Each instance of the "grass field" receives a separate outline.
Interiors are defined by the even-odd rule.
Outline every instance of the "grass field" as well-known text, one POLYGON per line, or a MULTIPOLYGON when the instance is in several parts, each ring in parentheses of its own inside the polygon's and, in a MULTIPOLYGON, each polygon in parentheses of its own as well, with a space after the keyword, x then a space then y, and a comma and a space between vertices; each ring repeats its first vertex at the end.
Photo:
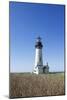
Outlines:
POLYGON ((65 94, 65 90, 64 77, 64 73, 57 73, 53 74, 55 73, 51 74, 53 73, 47 74, 41 74, 37 75, 29 73, 24 73, 26 74, 22 73, 10 73, 10 98, 23 97, 27 97, 42 96, 51 96, 60 95, 64 95, 65 94))

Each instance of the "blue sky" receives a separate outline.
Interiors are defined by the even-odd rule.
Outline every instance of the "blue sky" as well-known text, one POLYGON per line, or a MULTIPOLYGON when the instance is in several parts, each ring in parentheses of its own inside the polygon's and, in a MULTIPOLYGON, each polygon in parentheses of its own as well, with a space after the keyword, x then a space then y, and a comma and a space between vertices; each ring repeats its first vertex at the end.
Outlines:
POLYGON ((47 64, 45 63, 48 62, 50 69, 50 71, 64 71, 64 5, 60 5, 46 4, 37 4, 17 2, 10 2, 9 5, 9 9, 10 27, 10 71, 13 72, 32 72, 33 68, 34 68, 35 54, 35 42, 37 37, 40 36, 42 38, 43 50, 43 64, 47 64))

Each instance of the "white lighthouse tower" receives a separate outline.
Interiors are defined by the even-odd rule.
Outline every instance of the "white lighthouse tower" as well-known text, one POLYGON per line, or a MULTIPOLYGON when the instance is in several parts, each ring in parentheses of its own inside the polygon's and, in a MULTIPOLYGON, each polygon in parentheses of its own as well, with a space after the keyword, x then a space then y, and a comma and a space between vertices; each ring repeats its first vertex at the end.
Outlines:
POLYGON ((43 73, 43 61, 42 54, 42 50, 43 44, 42 46, 41 38, 39 36, 36 41, 35 48, 36 49, 35 52, 35 60, 34 73, 39 74, 43 73))

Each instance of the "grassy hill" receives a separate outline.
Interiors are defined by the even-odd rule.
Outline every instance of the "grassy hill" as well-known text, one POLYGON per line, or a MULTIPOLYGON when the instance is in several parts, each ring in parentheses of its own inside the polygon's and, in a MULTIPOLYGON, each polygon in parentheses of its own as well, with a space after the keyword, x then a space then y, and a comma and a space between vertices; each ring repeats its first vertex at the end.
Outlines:
POLYGON ((34 75, 36 74, 26 73, 10 73, 10 98, 21 97, 27 97, 42 96, 51 96, 60 95, 64 95, 65 94, 65 90, 64 77, 64 73, 58 73, 60 72, 56 73, 57 72, 53 73, 45 74, 34 75))

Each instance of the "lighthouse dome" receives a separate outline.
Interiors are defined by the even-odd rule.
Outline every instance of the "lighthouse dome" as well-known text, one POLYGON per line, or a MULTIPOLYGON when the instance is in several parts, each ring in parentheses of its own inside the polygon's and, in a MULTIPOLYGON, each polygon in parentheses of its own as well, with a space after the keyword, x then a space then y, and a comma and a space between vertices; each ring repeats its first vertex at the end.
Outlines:
POLYGON ((43 46, 41 40, 40 36, 39 38, 38 36, 35 46, 37 48, 42 48, 43 46))

